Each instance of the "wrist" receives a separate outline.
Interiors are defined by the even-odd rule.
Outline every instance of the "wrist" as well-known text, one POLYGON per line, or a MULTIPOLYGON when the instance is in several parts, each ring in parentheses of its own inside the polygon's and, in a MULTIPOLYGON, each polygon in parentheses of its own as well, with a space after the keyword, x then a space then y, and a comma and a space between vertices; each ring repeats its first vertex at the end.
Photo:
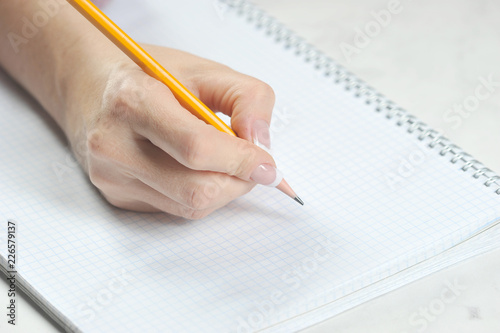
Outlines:
MULTIPOLYGON (((84 95, 86 91, 77 91, 85 86, 84 79, 89 67, 93 65, 87 57, 101 58, 102 43, 107 40, 75 10, 70 5, 63 1, 44 2, 27 0, 0 2, 0 34, 8 37, 0 40, 0 65, 30 93, 54 119, 67 134, 67 114, 72 108, 79 93, 84 95)), ((93 87, 89 82, 88 86, 93 87)))

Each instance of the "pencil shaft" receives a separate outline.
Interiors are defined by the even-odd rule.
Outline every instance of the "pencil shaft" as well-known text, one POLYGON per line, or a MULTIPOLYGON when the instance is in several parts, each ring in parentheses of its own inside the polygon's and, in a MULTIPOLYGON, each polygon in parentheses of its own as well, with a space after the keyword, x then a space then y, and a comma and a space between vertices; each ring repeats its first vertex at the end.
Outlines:
POLYGON ((165 84, 169 88, 180 104, 200 119, 213 126, 219 130, 233 136, 236 136, 232 129, 228 126, 203 103, 186 88, 153 58, 138 44, 124 32, 92 3, 87 0, 66 0, 73 6, 97 28, 105 35, 145 72, 149 75, 165 84))

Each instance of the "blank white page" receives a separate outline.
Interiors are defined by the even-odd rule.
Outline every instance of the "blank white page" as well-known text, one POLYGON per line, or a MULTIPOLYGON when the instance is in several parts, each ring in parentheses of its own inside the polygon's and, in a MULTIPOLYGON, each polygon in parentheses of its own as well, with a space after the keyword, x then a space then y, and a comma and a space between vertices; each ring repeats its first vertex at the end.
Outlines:
POLYGON ((246 16, 217 1, 143 1, 142 2, 116 1, 107 9, 112 18, 138 40, 179 48, 218 61, 263 80, 274 88, 277 98, 273 121, 273 150, 279 167, 305 203, 303 207, 273 188, 259 187, 202 220, 189 221, 163 214, 143 214, 124 211, 108 205, 75 164, 61 134, 43 111, 5 75, 1 74, 0 105, 0 214, 2 218, 0 253, 6 257, 6 219, 14 219, 18 224, 19 253, 18 272, 71 327, 84 331, 243 332, 270 327, 278 331, 284 327, 276 324, 294 317, 293 329, 301 329, 319 319, 298 315, 338 300, 447 249, 499 218, 500 197, 495 193, 496 186, 485 187, 486 176, 473 177, 471 172, 461 170, 463 163, 450 163, 451 155, 440 156, 440 149, 429 149, 427 140, 419 141, 416 133, 408 133, 408 125, 397 126, 398 118, 388 119, 385 112, 375 112, 375 106, 325 75, 292 49, 288 49, 247 20, 246 16), (413 169, 400 169, 403 160, 412 160, 413 169), (388 180, 393 174, 402 176, 394 183, 388 180))

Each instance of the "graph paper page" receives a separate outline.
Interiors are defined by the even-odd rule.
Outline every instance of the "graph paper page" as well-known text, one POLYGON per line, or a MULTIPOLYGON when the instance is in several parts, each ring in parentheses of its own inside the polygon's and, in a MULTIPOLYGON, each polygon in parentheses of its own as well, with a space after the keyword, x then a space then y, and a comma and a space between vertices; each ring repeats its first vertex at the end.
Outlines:
MULTIPOLYGON (((202 220, 190 221, 164 214, 140 214, 116 209, 106 203, 76 164, 61 133, 39 106, 4 74, 0 74, 0 177, 1 255, 6 258, 6 220, 16 220, 19 245, 18 273, 75 328, 85 331, 246 332, 265 328, 342 298, 446 249, 498 218, 499 197, 479 179, 475 178, 423 143, 365 101, 324 75, 246 19, 217 1, 183 1, 144 1, 140 10, 130 1, 112 2, 107 9, 112 18, 137 40, 178 48, 221 62, 269 83, 276 92, 276 105, 271 126, 275 159, 289 182, 306 203, 303 207, 275 189, 259 187, 202 220), (412 169, 401 169, 405 161, 411 161, 412 169)), ((296 328, 314 324, 298 317, 296 328)))

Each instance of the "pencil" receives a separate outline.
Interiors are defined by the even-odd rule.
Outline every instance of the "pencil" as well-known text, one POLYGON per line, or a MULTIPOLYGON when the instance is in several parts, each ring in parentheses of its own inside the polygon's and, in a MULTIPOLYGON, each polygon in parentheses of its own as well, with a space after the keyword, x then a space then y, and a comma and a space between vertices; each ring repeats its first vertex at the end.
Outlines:
MULTIPOLYGON (((152 77, 165 84, 182 106, 200 119, 213 126, 223 132, 236 137, 234 131, 226 124, 200 100, 186 88, 150 55, 90 1, 86 0, 66 0, 77 10, 91 23, 98 29, 146 73, 152 77)), ((276 187, 299 203, 303 205, 302 201, 289 186, 283 178, 276 187)))

